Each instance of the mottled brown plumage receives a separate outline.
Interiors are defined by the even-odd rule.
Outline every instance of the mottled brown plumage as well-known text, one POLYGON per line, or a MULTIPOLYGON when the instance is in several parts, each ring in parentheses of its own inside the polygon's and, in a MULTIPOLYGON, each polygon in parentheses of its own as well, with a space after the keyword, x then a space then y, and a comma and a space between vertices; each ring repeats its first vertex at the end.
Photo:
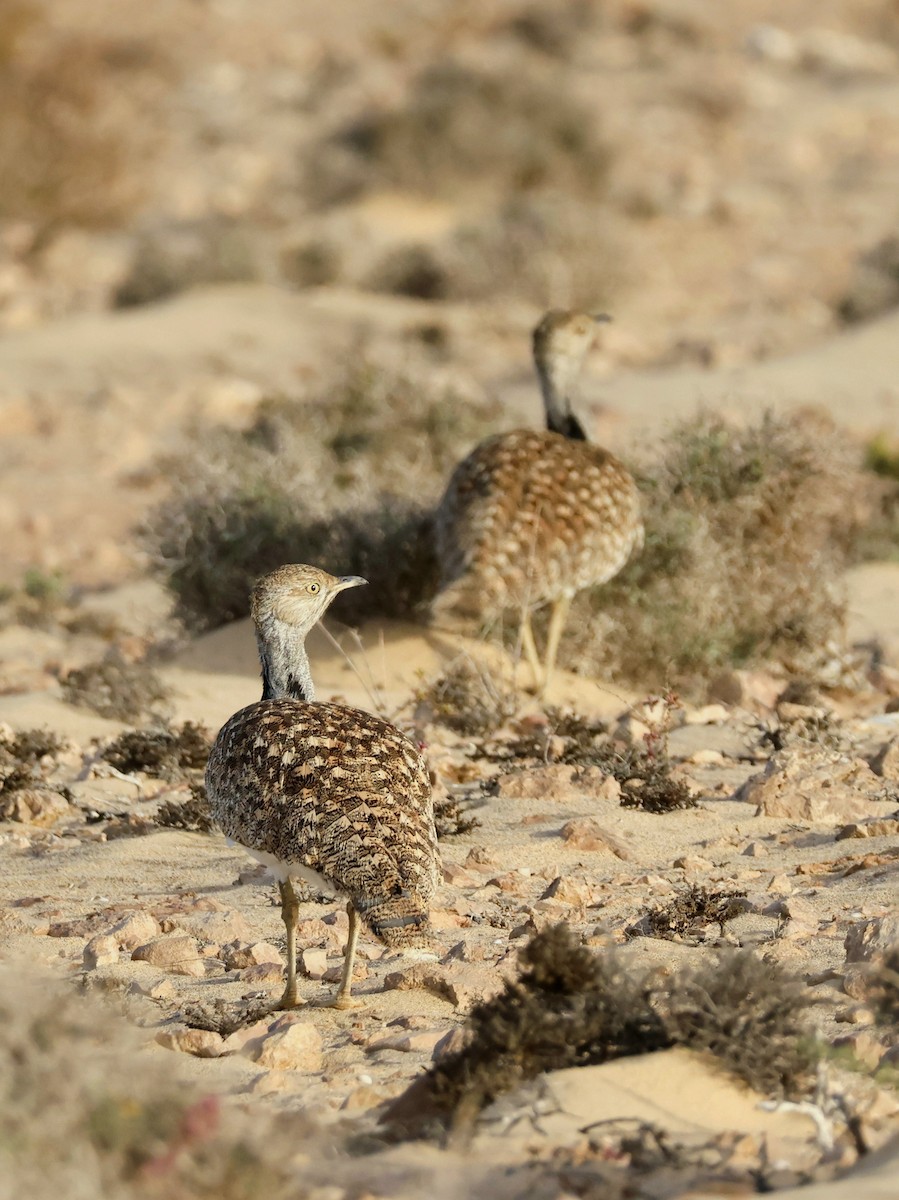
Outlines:
POLYGON ((339 590, 366 582, 354 576, 339 579, 311 566, 285 566, 259 581, 254 592, 253 610, 264 680, 263 699, 233 715, 219 733, 208 761, 206 781, 213 814, 226 836, 271 867, 278 879, 288 940, 288 971, 282 1007, 297 1005, 294 946, 297 902, 290 879, 301 878, 347 896, 350 928, 343 976, 335 1004, 348 1006, 358 918, 385 944, 404 950, 427 949, 429 928, 428 906, 438 879, 438 856, 429 775, 417 748, 393 725, 363 710, 340 705, 315 703, 304 645, 306 635, 339 590))
POLYGON ((510 608, 521 613, 521 641, 539 689, 546 690, 571 599, 580 589, 609 581, 642 544, 643 530, 638 492, 632 476, 612 454, 587 442, 581 425, 571 411, 569 393, 594 335, 596 318, 581 313, 553 311, 546 314, 533 334, 534 358, 546 410, 546 431, 520 430, 487 438, 456 467, 438 509, 436 528, 442 587, 433 607, 437 616, 456 614, 489 622, 510 608), (530 623, 530 611, 547 602, 553 607, 543 668, 539 663, 530 623))

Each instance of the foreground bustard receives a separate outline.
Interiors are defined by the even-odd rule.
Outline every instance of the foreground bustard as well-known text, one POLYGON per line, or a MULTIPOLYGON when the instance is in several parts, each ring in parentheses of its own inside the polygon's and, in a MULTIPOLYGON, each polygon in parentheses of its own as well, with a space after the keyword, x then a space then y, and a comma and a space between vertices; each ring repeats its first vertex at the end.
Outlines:
POLYGON ((546 431, 522 430, 496 435, 479 444, 454 470, 437 512, 436 537, 442 584, 432 610, 437 619, 454 614, 488 623, 510 608, 520 612, 520 642, 534 675, 535 689, 544 693, 551 677, 572 597, 583 588, 604 583, 617 574, 644 539, 638 492, 632 476, 611 453, 590 443, 570 404, 570 391, 594 338, 596 323, 609 318, 553 309, 544 316, 533 332, 533 354, 546 412, 546 431), (531 625, 531 611, 547 602, 552 606, 543 666, 539 660, 531 625))
POLYGON ((340 591, 367 582, 357 576, 338 578, 310 565, 287 565, 257 581, 251 602, 263 677, 263 699, 235 713, 218 733, 205 773, 212 814, 228 838, 272 869, 278 881, 287 939, 287 978, 279 1007, 298 1006, 295 937, 298 902, 291 880, 295 877, 348 897, 349 932, 343 971, 334 1006, 349 1008, 354 956, 360 920, 386 945, 400 949, 428 948, 429 903, 438 879, 438 856, 429 774, 418 749, 393 725, 360 709, 315 702, 305 643, 306 635, 340 591))

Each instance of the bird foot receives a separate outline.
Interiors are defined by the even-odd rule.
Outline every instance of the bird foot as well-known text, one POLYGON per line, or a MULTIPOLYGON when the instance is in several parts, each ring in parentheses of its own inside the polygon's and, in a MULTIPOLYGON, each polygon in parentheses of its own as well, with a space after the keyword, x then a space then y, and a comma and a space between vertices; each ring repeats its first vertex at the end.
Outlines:
POLYGON ((297 1009, 305 1006, 307 1002, 297 994, 295 990, 291 989, 287 989, 271 1008, 272 1013, 285 1010, 297 1009))
POLYGON ((317 1002, 321 1007, 332 1008, 342 1011, 361 1009, 365 1007, 364 1002, 355 998, 348 994, 338 993, 334 996, 317 1002))

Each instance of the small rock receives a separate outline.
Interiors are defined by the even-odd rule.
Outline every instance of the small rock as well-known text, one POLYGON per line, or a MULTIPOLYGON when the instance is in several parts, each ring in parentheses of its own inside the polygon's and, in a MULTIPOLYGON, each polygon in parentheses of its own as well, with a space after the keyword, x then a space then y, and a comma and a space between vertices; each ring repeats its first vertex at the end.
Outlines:
POLYGON ((837 1022, 842 1023, 865 1025, 873 1025, 876 1019, 874 1011, 863 1005, 854 1005, 840 1009, 835 1012, 834 1018, 837 1022))
POLYGON ((562 839, 574 849, 611 853, 620 859, 627 860, 630 856, 626 848, 620 840, 604 829, 593 818, 580 818, 567 821, 560 831, 562 839))
POLYGON ((694 855, 688 855, 679 857, 673 861, 673 867, 682 869, 688 872, 699 873, 709 871, 712 867, 710 860, 694 855))
POLYGON ((784 874, 777 874, 772 877, 767 886, 767 892, 783 895, 790 894, 793 890, 793 885, 789 877, 784 874))
POLYGON ((272 943, 264 941, 256 942, 248 945, 239 941, 235 941, 221 946, 221 956, 227 968, 241 970, 256 965, 277 963, 283 965, 283 959, 279 950, 272 943))
POLYGON ((766 856, 769 852, 766 846, 761 841, 753 841, 748 844, 742 852, 742 856, 755 857, 761 857, 766 856))
MULTIPOLYGON (((369 978, 369 972, 366 964, 357 957, 353 964, 352 982, 362 982, 369 978)), ((321 977, 323 982, 328 983, 339 983, 342 977, 343 969, 343 964, 339 964, 328 968, 321 977)))
POLYGON ((870 761, 871 768, 879 776, 891 782, 899 782, 899 739, 895 739, 883 745, 870 761))
POLYGON ((85 945, 82 956, 83 965, 85 969, 90 971, 95 970, 99 967, 112 965, 119 962, 119 945, 115 937, 101 934, 95 936, 85 945))
POLYGON ((457 887, 471 887, 480 886, 481 880, 461 865, 444 861, 442 871, 444 882, 457 887))
POLYGON ((221 945, 232 943, 236 941, 251 942, 253 937, 253 929, 239 911, 231 909, 226 911, 177 913, 171 916, 171 927, 182 930, 205 942, 221 945))
POLYGON ((195 939, 187 935, 168 935, 157 938, 146 944, 138 947, 132 953, 132 960, 145 962, 175 974, 181 974, 199 978, 205 976, 205 968, 198 952, 195 939))
POLYGON ((719 765, 727 761, 726 756, 720 751, 716 749, 704 748, 692 753, 685 761, 693 765, 704 766, 719 765))
POLYGON ((579 908, 585 908, 592 904, 594 899, 594 893, 592 887, 584 880, 580 880, 569 875, 555 878, 540 896, 540 900, 553 900, 579 908))
POLYGON ((460 1051, 468 1045, 470 1039, 470 1035, 464 1026, 457 1026, 437 1040, 432 1053, 432 1059, 436 1061, 460 1051))
POLYGON ((885 917, 874 918, 854 923, 847 932, 844 942, 847 962, 876 961, 882 958, 888 949, 899 942, 899 916, 890 915, 885 917))
POLYGON ((151 914, 144 912, 134 912, 124 917, 110 928, 108 932, 122 949, 133 950, 140 946, 148 943, 160 933, 160 925, 151 914))
POLYGON ((175 1026, 159 1030, 155 1037, 155 1041, 165 1048, 187 1053, 202 1058, 210 1058, 219 1057, 223 1050, 223 1038, 215 1031, 180 1026, 175 1026))
POLYGON ((394 1049, 398 1051, 423 1053, 431 1055, 437 1045, 445 1037, 445 1030, 425 1030, 409 1031, 392 1035, 378 1040, 369 1045, 368 1050, 394 1049))
POLYGON ((302 972, 308 979, 321 980, 327 970, 327 951, 320 948, 311 948, 302 950, 299 956, 299 965, 302 972))
POLYGON ((893 818, 881 818, 858 823, 854 822, 841 827, 836 834, 836 840, 843 840, 857 838, 880 837, 893 837, 899 834, 899 819, 893 818))
POLYGON ((882 786, 866 762, 816 747, 779 751, 769 760, 763 771, 750 777, 734 794, 734 799, 757 805, 757 816, 778 817, 824 824, 841 824, 848 820, 882 815, 882 802, 872 799, 882 786))
POLYGON ((834 1046, 848 1046, 859 1062, 870 1070, 876 1070, 886 1052, 886 1046, 881 1043, 870 1033, 865 1032, 861 1033, 847 1033, 845 1037, 834 1039, 834 1046))
POLYGON ((728 721, 729 715, 728 710, 722 703, 711 703, 698 708, 685 711, 685 725, 704 725, 717 724, 728 721))
POLYGON ((130 994, 141 995, 156 1000, 166 1000, 173 999, 175 995, 175 989, 170 980, 163 978, 147 985, 137 980, 133 980, 130 984, 128 990, 130 994))
POLYGON ((273 962, 257 963, 243 969, 240 974, 241 981, 255 987, 261 987, 281 983, 283 976, 283 967, 281 963, 273 962))
POLYGON ((501 776, 496 782, 497 796, 502 799, 527 799, 548 802, 569 802, 574 795, 616 800, 620 797, 620 788, 616 780, 597 767, 579 767, 568 764, 555 764, 517 771, 501 776))
POLYGON ((55 824, 63 817, 71 814, 75 811, 66 798, 56 791, 48 788, 21 788, 0 796, 0 818, 39 827, 48 827, 55 824))
POLYGON ((275 1070, 300 1070, 310 1072, 320 1071, 322 1067, 323 1053, 322 1039, 315 1025, 310 1021, 301 1020, 292 1022, 285 1028, 275 1028, 255 1043, 250 1043, 253 1059, 262 1066, 275 1070))

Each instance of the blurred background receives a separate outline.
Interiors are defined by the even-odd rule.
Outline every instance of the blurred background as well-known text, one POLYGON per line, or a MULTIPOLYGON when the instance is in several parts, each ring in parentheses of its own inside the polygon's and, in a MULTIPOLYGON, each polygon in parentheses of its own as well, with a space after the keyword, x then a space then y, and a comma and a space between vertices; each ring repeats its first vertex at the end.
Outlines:
POLYGON ((751 0, 715 6, 696 0, 561 0, 551 5, 515 0, 424 0, 378 7, 356 0, 271 0, 261 7, 246 0, 5 0, 0 9, 0 254, 0 326, 11 332, 70 313, 148 305, 197 285, 258 280, 300 290, 334 284, 363 292, 503 306, 606 305, 633 330, 619 354, 627 363, 741 362, 807 343, 899 301, 899 75, 899 7, 894 0, 751 0))

